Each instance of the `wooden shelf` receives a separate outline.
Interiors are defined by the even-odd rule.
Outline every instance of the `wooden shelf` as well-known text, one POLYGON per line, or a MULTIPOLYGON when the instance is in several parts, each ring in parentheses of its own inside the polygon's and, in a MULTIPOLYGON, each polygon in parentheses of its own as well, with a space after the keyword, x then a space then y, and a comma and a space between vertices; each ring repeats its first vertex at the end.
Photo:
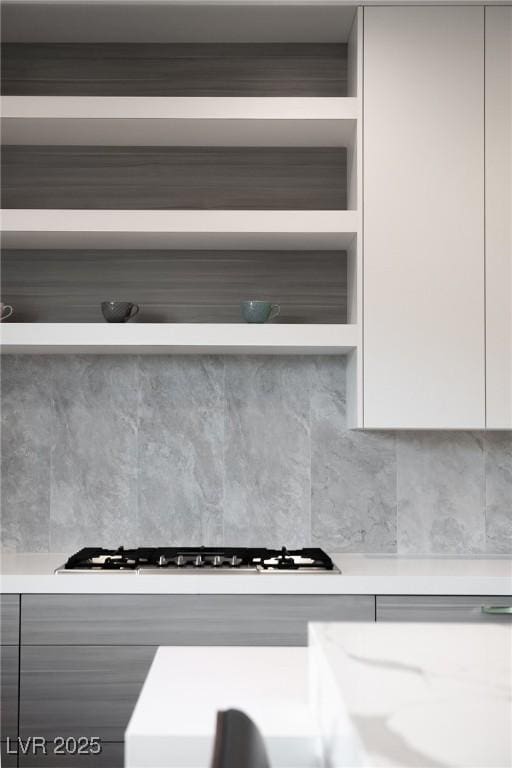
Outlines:
POLYGON ((34 145, 229 146, 318 146, 345 147, 354 144, 359 104, 357 98, 271 98, 113 97, 93 97, 3 96, 2 139, 4 144, 34 145))
POLYGON ((346 354, 357 347, 358 328, 354 325, 308 325, 270 324, 262 325, 240 324, 147 324, 139 323, 117 324, 95 323, 3 323, 0 328, 2 353, 32 354, 79 353, 110 354, 123 353, 169 353, 286 354, 346 354))
POLYGON ((80 249, 108 248, 191 249, 337 250, 349 247, 357 233, 358 216, 356 211, 283 211, 257 210, 250 211, 216 210, 174 210, 170 211, 15 209, 3 209, 2 214, 2 248, 35 249, 61 248, 80 249))

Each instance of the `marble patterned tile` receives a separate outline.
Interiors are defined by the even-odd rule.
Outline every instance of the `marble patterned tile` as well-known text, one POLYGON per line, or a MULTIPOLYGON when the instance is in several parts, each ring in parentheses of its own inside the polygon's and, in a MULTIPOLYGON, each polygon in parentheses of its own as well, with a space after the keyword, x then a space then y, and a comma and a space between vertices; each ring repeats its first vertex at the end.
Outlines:
POLYGON ((470 432, 438 432, 397 433, 398 542, 398 553, 472 554, 485 552, 484 481, 484 454, 482 433, 470 432))
POLYGON ((512 432, 371 432, 347 431, 345 415, 345 363, 342 358, 118 356, 5 356, 2 362, 2 548, 7 551, 72 551, 85 545, 152 544, 281 544, 303 546, 311 542, 332 551, 421 553, 449 554, 512 554, 512 432))
POLYGON ((224 423, 224 364, 222 358, 210 356, 171 356, 163 357, 141 356, 139 360, 140 370, 139 415, 139 512, 140 520, 139 543, 150 545, 161 543, 176 545, 220 544, 222 540, 222 521, 224 497, 223 458, 224 423))
POLYGON ((39 356, 9 356, 2 357, 1 373, 2 381, 2 473, 1 496, 1 538, 2 548, 7 551, 32 552, 44 552, 49 550, 50 486, 50 450, 52 439, 52 417, 50 375, 51 358, 39 356))
POLYGON ((331 551, 371 552, 396 552, 396 480, 395 439, 393 433, 372 433, 347 430, 345 408, 345 361, 341 358, 325 358, 317 360, 312 381, 311 408, 311 473, 312 495, 312 542, 331 551))
POLYGON ((52 367, 55 419, 54 439, 52 449, 52 487, 50 537, 52 551, 72 551, 85 546, 106 546, 133 545, 137 543, 137 479, 136 475, 137 441, 136 428, 137 378, 136 358, 129 356, 110 356, 74 355, 55 357, 52 367))
POLYGON ((507 554, 512 555, 512 430, 501 432, 489 432, 484 435, 485 472, 486 549, 489 554, 507 554))
POLYGON ((225 497, 224 538, 227 545, 269 546, 284 545, 301 547, 310 542, 310 378, 312 363, 307 357, 246 356, 226 359, 226 418, 224 460, 225 470, 225 497))

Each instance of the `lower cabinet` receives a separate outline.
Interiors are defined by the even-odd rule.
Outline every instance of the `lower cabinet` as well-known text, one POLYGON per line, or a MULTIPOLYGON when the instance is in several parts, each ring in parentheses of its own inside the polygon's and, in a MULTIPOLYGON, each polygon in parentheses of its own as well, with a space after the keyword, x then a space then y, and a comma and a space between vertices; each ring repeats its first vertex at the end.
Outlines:
POLYGON ((479 596, 376 596, 376 621, 445 622, 512 622, 512 597, 479 596))
MULTIPOLYGON (((124 732, 158 645, 307 645, 307 622, 352 621, 411 621, 472 621, 507 622, 512 620, 512 597, 442 596, 251 595, 31 595, 21 597, 21 642, 2 646, 2 765, 14 768, 122 768, 124 759, 124 732), (17 737, 19 703, 20 736, 27 752, 18 756, 6 754, 6 736, 17 737), (44 739, 46 755, 41 749, 27 745, 28 736, 44 739), (96 740, 100 741, 101 751, 97 754, 96 740)), ((16 642, 16 599, 4 605, 14 615, 10 634, 16 642)), ((171 684, 169 695, 175 695, 171 684)))

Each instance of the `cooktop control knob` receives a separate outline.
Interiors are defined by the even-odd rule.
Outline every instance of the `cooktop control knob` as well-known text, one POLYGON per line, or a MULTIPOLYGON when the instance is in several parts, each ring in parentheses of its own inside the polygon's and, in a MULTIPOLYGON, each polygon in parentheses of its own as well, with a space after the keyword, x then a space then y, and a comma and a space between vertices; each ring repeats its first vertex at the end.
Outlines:
POLYGON ((200 567, 203 566, 204 562, 202 556, 200 555, 198 555, 195 557, 194 564, 196 567, 200 567))

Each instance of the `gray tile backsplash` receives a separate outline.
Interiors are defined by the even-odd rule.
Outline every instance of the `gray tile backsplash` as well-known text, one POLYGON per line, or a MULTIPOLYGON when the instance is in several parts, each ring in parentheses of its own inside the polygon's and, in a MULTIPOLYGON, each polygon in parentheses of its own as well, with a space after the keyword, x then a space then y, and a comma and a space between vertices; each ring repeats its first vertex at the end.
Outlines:
POLYGON ((221 357, 196 357, 167 358, 142 356, 132 360, 132 367, 139 370, 139 398, 138 409, 133 409, 138 421, 138 434, 134 444, 138 443, 138 460, 134 462, 134 469, 138 469, 138 503, 133 506, 138 512, 139 525, 137 543, 141 545, 154 545, 158 542, 171 541, 183 546, 194 542, 218 544, 222 542, 224 494, 223 465, 224 430, 224 365, 221 357))
POLYGON ((317 358, 312 366, 311 389, 311 535, 313 543, 333 551, 396 552, 396 462, 394 433, 366 433, 348 430, 346 426, 345 407, 345 379, 343 361, 336 358, 317 358))
POLYGON ((429 432, 397 433, 397 506, 398 548, 400 552, 465 553, 477 554, 486 552, 485 509, 484 434, 475 432, 429 432))
POLYGON ((485 520, 487 549, 494 552, 507 554, 512 553, 512 432, 494 432, 485 435, 485 520))
POLYGON ((51 457, 53 434, 52 386, 51 381, 52 368, 43 357, 9 357, 2 365, 2 460, 1 507, 1 541, 4 548, 17 551, 48 551, 50 546, 50 516, 51 500, 50 495, 51 457))
POLYGON ((51 496, 50 521, 50 550, 57 552, 80 548, 85 540, 136 540, 138 535, 137 516, 137 424, 138 372, 132 361, 120 355, 110 359, 106 366, 99 356, 54 357, 48 366, 52 385, 52 426, 50 492, 51 496))
POLYGON ((335 357, 211 356, 5 356, 2 363, 2 547, 9 551, 70 551, 86 545, 213 544, 319 545, 331 551, 435 554, 512 553, 512 432, 364 432, 347 430, 345 414, 345 361, 335 357))
POLYGON ((226 545, 270 545, 276 542, 290 541, 290 546, 299 546, 310 538, 310 466, 311 440, 310 436, 311 362, 305 359, 295 362, 292 357, 249 356, 241 358, 225 358, 225 431, 224 464, 225 495, 224 538, 226 545))

